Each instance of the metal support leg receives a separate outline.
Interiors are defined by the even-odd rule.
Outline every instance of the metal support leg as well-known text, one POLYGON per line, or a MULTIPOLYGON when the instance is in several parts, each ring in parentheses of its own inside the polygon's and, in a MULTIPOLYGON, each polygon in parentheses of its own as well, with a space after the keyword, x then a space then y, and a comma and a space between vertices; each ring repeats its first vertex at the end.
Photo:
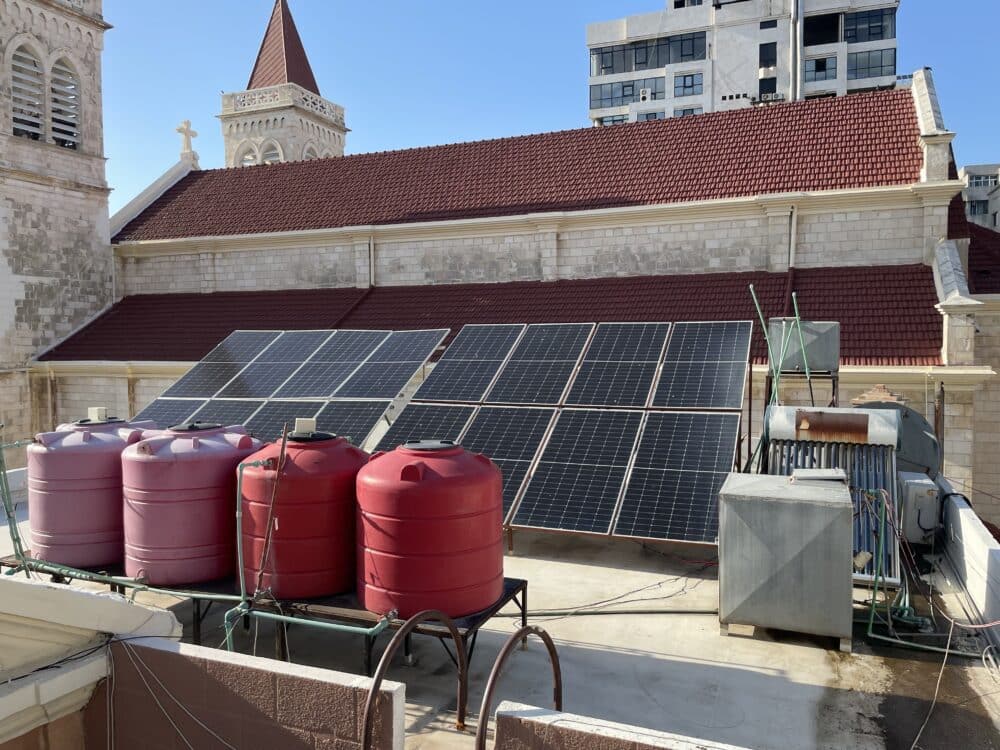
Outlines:
POLYGON ((371 677, 373 673, 372 664, 372 654, 375 641, 375 637, 370 635, 365 635, 364 662, 364 670, 366 676, 371 677))
POLYGON ((201 623, 202 619, 201 610, 201 603, 199 599, 192 599, 193 610, 192 619, 192 642, 196 645, 201 645, 201 623))
MULTIPOLYGON (((521 624, 522 628, 527 627, 527 614, 528 610, 527 599, 527 584, 525 584, 521 594, 521 599, 519 603, 521 610, 521 624)), ((522 650, 527 650, 528 639, 526 634, 522 639, 521 646, 522 650)))
POLYGON ((287 625, 282 622, 275 622, 275 659, 281 661, 288 661, 288 650, 286 632, 287 625))
POLYGON ((417 663, 412 653, 412 633, 408 633, 404 640, 404 663, 408 666, 412 667, 417 663))

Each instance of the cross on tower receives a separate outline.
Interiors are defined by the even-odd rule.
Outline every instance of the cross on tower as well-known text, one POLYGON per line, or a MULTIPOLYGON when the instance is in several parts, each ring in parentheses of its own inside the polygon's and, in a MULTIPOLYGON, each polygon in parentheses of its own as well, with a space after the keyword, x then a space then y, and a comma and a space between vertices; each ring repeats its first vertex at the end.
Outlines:
POLYGON ((182 144, 181 155, 193 153, 192 143, 192 139, 198 135, 198 133, 191 129, 191 124, 190 120, 185 120, 176 128, 176 132, 182 136, 182 144))

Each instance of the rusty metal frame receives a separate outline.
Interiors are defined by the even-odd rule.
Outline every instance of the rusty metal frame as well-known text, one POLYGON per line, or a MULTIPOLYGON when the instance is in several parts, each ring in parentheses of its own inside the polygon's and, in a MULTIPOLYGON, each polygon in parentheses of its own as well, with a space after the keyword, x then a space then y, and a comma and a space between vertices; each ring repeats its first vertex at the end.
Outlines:
POLYGON ((458 662, 457 714, 456 729, 464 731, 467 706, 468 678, 468 664, 464 643, 452 618, 437 610, 425 610, 409 618, 397 632, 389 643, 377 667, 366 701, 362 720, 361 741, 362 750, 368 750, 372 747, 371 738, 375 699, 393 656, 399 647, 420 624, 429 620, 434 620, 443 624, 449 631, 455 643, 458 662))
POLYGON ((521 628, 510 637, 499 652, 485 687, 483 699, 480 710, 475 742, 475 750, 485 750, 490 704, 496 683, 507 661, 519 642, 526 641, 528 635, 533 634, 538 636, 546 646, 552 667, 554 682, 553 700, 555 710, 562 711, 562 677, 559 659, 555 644, 550 635, 539 626, 529 625, 521 628))

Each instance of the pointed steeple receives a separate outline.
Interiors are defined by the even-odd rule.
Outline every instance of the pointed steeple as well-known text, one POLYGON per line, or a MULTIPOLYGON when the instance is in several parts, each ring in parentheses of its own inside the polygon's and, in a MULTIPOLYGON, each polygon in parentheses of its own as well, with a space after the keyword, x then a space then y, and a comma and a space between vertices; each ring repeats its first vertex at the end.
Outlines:
POLYGON ((251 74, 247 89, 252 90, 287 83, 294 83, 318 95, 319 90, 286 0, 275 0, 275 4, 251 74))

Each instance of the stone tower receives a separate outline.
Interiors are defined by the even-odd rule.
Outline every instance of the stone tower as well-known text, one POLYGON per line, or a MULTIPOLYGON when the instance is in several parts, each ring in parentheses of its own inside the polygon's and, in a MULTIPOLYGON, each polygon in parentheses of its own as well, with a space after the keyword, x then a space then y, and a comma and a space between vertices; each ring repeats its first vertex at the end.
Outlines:
POLYGON ((39 352, 63 338, 111 302, 113 261, 109 242, 108 191, 106 183, 102 125, 101 60, 104 33, 109 27, 102 18, 101 0, 0 0, 0 422, 6 423, 6 439, 20 438, 39 428, 52 429, 41 414, 32 419, 28 363, 39 352))
POLYGON ((344 120, 344 109, 321 96, 286 0, 276 0, 246 91, 223 94, 221 119, 227 167, 305 160, 343 155, 347 130, 344 120))

